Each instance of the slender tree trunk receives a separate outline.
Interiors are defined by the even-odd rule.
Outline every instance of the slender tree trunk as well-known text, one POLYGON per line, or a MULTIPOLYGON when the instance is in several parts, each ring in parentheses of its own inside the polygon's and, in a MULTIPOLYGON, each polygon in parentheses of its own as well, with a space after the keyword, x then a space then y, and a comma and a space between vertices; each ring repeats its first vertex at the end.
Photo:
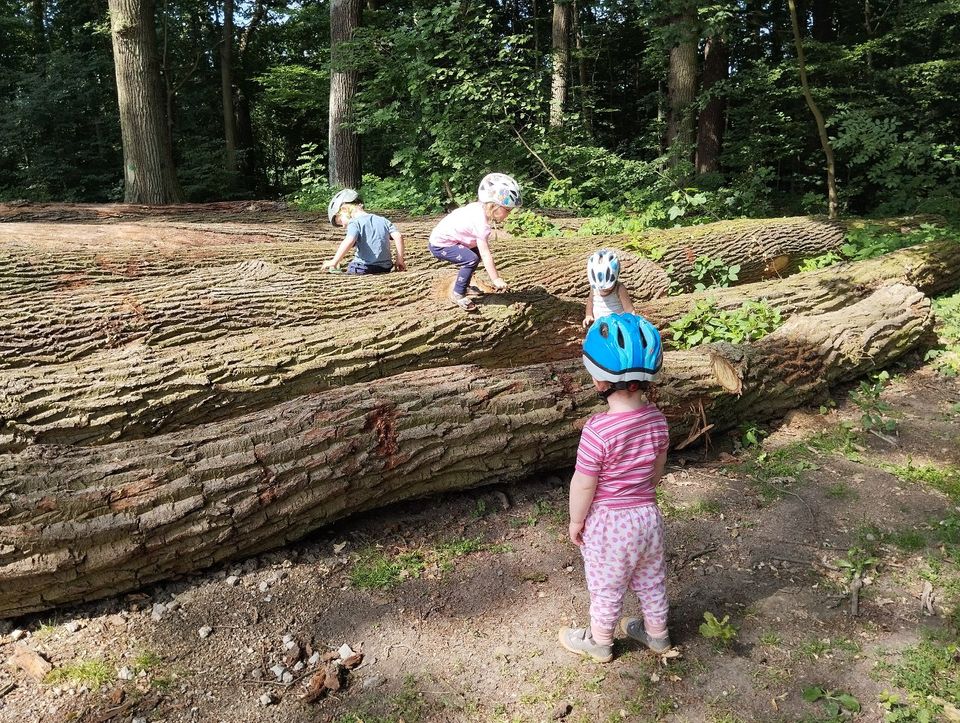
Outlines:
POLYGON ((717 171, 725 124, 726 96, 714 92, 714 86, 728 77, 729 57, 728 47, 724 38, 719 34, 707 38, 704 49, 704 63, 702 79, 702 93, 711 95, 698 119, 696 161, 697 173, 703 174, 717 171))
POLYGON ((153 0, 109 0, 109 5, 124 159, 124 197, 126 202, 161 205, 181 202, 182 194, 176 176, 171 145, 165 121, 163 96, 159 68, 153 0))
POLYGON ((826 129, 824 117, 812 96, 805 68, 805 58, 794 0, 788 0, 794 40, 798 58, 798 66, 803 94, 814 118, 816 123, 823 151, 826 158, 828 198, 828 216, 832 219, 836 218, 838 213, 838 197, 835 174, 835 163, 831 144, 826 129))
POLYGON ((552 38, 552 76, 549 125, 554 128, 562 126, 566 105, 568 89, 568 77, 570 54, 569 49, 570 27, 570 5, 569 0, 560 0, 553 3, 552 38))
MULTIPOLYGON (((686 4, 682 13, 675 20, 675 30, 679 33, 680 39, 669 51, 667 141, 668 148, 680 147, 684 154, 693 147, 694 111, 694 102, 696 91, 697 69, 697 51, 696 14, 695 9, 692 5, 686 4)), ((678 162, 681 156, 673 155, 673 161, 678 162)))
POLYGON ((592 134, 593 128, 592 112, 590 106, 590 98, 586 52, 584 47, 580 19, 580 9, 576 0, 572 4, 573 32, 577 59, 578 77, 579 85, 578 92, 583 122, 588 132, 592 134))
POLYGON ((30 18, 33 29, 34 47, 36 53, 39 54, 47 51, 47 39, 45 25, 45 0, 31 0, 30 9, 30 18))
MULTIPOLYGON (((0 619, 106 596, 284 545, 349 514, 440 492, 519 480, 533 473, 571 464, 583 419, 600 405, 579 359, 512 369, 486 370, 468 366, 443 367, 424 373, 411 373, 306 397, 234 420, 143 440, 97 448, 35 447, 18 454, 0 456, 0 619)), ((821 316, 795 317, 764 339, 740 346, 720 344, 667 353, 660 383, 660 403, 670 420, 673 439, 692 438, 710 425, 719 432, 748 419, 762 421, 823 397, 834 384, 849 381, 892 362, 914 347, 934 326, 929 300, 912 287, 890 286, 849 308, 821 316)))
POLYGON ((225 151, 225 167, 229 174, 237 174, 237 126, 234 108, 233 73, 233 61, 232 56, 234 29, 233 17, 234 13, 234 0, 223 0, 223 12, 222 35, 220 46, 220 66, 222 106, 224 125, 225 151))
POLYGON ((330 0, 331 64, 329 110, 329 182, 331 186, 359 187, 362 176, 359 139, 354 130, 349 127, 353 118, 352 106, 357 84, 357 72, 349 66, 339 47, 343 42, 351 39, 354 32, 360 25, 362 5, 362 0, 330 0))

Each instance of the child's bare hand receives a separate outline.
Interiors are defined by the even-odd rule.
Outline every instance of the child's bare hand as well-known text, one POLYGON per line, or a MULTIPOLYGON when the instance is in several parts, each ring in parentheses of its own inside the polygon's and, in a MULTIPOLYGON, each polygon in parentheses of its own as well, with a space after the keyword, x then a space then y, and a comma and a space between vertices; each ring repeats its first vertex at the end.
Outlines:
POLYGON ((594 320, 593 316, 587 315, 584 319, 582 324, 585 329, 590 327, 594 320))
POLYGON ((509 288, 507 283, 501 278, 498 278, 492 281, 495 288, 498 292, 501 291, 505 291, 509 288))
POLYGON ((578 546, 583 546, 582 534, 584 526, 583 522, 578 523, 570 522, 569 525, 569 536, 572 543, 578 546))
POLYGON ((398 257, 394 263, 394 267, 396 271, 407 271, 407 266, 404 259, 402 257, 398 257))
POLYGON ((333 259, 328 259, 323 262, 323 265, 326 270, 331 271, 335 270, 338 264, 335 263, 333 259))

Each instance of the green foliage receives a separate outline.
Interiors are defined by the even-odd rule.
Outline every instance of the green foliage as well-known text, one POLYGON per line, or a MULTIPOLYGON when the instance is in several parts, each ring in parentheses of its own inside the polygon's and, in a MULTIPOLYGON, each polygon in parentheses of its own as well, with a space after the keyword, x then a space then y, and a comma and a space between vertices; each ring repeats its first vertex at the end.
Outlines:
POLYGON ((703 615, 705 622, 700 624, 699 629, 700 634, 704 637, 712 640, 719 645, 726 646, 736 639, 738 632, 736 627, 729 623, 729 615, 725 615, 722 620, 718 620, 712 612, 707 611, 703 615))
POLYGON ((859 701, 848 692, 828 690, 817 686, 811 686, 803 689, 803 699, 808 702, 821 702, 826 713, 832 720, 842 720, 850 713, 859 713, 861 709, 859 701))
POLYGON ((781 313, 762 302, 748 301, 735 310, 718 310, 712 300, 698 300, 689 312, 669 325, 671 342, 675 348, 686 349, 702 344, 723 341, 737 344, 756 339, 769 333, 782 324, 781 313))
POLYGON ((897 428, 897 422, 888 416, 892 408, 879 398, 889 382, 889 373, 884 371, 871 375, 869 380, 861 381, 857 389, 850 393, 850 400, 861 410, 860 425, 861 430, 865 432, 876 431, 887 433, 895 432, 897 428))
POLYGON ((844 571, 848 580, 853 580, 863 576, 866 572, 875 567, 880 560, 863 547, 853 547, 848 550, 846 557, 838 559, 836 565, 844 571))
POLYGON ((895 475, 905 482, 926 484, 946 494, 954 500, 960 503, 960 468, 948 465, 937 467, 929 465, 915 465, 911 458, 906 465, 898 465, 884 464, 880 467, 895 475))
POLYGON ((799 266, 799 271, 803 272, 815 270, 828 267, 840 262, 844 259, 842 256, 832 251, 816 257, 804 259, 799 266))
POLYGON ((898 662, 893 666, 891 683, 907 692, 906 700, 887 692, 881 696, 881 703, 886 710, 884 721, 915 721, 925 723, 940 720, 944 702, 960 700, 960 666, 955 665, 960 649, 955 639, 941 640, 923 640, 922 642, 903 651, 898 662))
POLYGON ((738 280, 741 266, 737 264, 728 266, 724 262, 704 256, 699 256, 695 258, 691 275, 696 280, 695 291, 704 291, 708 289, 729 287, 731 283, 738 280))
POLYGON ((77 685, 86 685, 91 688, 97 688, 111 681, 114 676, 112 671, 105 661, 98 659, 73 661, 53 670, 45 677, 44 682, 50 684, 70 683, 77 685))
POLYGON ((526 238, 534 238, 558 236, 560 230, 546 217, 529 210, 518 210, 512 212, 507 218, 504 225, 505 230, 516 236, 526 238))
POLYGON ((741 447, 745 448, 758 447, 763 439, 768 433, 768 432, 754 423, 748 423, 742 427, 740 441, 741 447))
POLYGON ((856 222, 848 228, 846 242, 841 248, 841 252, 846 259, 857 261, 872 258, 909 246, 951 238, 957 238, 957 231, 925 223, 916 228, 902 230, 884 225, 867 222, 856 222))
POLYGON ((937 319, 937 329, 939 337, 939 345, 927 353, 925 359, 933 362, 934 366, 940 374, 946 377, 955 377, 960 376, 960 292, 933 300, 933 307, 937 319))
MULTIPOLYGON (((650 220, 640 216, 626 215, 603 214, 590 218, 582 224, 577 233, 581 235, 600 235, 633 234, 640 233, 651 226, 650 220)), ((627 243, 627 247, 632 249, 631 243, 627 243)))

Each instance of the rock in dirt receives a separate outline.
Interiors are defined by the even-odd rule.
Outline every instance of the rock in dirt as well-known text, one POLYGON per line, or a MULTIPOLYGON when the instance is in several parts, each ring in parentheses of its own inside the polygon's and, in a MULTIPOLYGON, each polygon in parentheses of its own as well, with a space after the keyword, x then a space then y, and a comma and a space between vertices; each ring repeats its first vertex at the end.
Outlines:
POLYGON ((276 664, 269 669, 275 676, 278 680, 282 679, 283 673, 284 675, 285 670, 284 666, 280 664, 276 664))
POLYGON ((302 697, 303 702, 314 703, 321 699, 329 693, 337 692, 342 686, 341 676, 343 669, 338 663, 332 663, 324 670, 318 671, 311 679, 309 684, 307 693, 302 697))
POLYGON ((355 654, 348 644, 342 644, 338 650, 338 655, 341 660, 345 660, 355 654))
POLYGON ((350 669, 356 668, 362 662, 363 658, 363 653, 355 653, 342 660, 342 664, 345 668, 350 669))
POLYGON ((264 707, 272 705, 276 703, 276 699, 273 695, 268 693, 264 693, 258 700, 259 704, 264 707))
POLYGON ((67 631, 71 633, 75 633, 80 630, 83 626, 82 622, 76 621, 69 621, 63 626, 67 631))
POLYGON ((311 655, 307 661, 309 665, 316 665, 320 661, 321 655, 318 650, 311 655))
POLYGON ((370 690, 380 686, 385 682, 385 678, 378 675, 374 675, 363 680, 362 686, 364 690, 370 690))
POLYGON ((14 652, 10 659, 13 664, 27 673, 30 677, 39 682, 53 669, 53 665, 41 655, 21 644, 14 645, 14 652))
POLYGON ((208 626, 203 626, 198 630, 198 634, 201 639, 205 639, 211 635, 213 631, 212 627, 208 626))
POLYGON ((19 640, 25 636, 26 632, 21 629, 14 629, 10 634, 11 640, 15 642, 19 640))
POLYGON ((132 680, 135 676, 135 672, 131 668, 127 666, 123 666, 118 672, 118 679, 127 681, 132 680))
POLYGON ((226 578, 225 582, 228 586, 233 587, 237 586, 239 583, 239 577, 235 575, 231 575, 226 578))
POLYGON ((560 720, 566 717, 572 710, 572 705, 565 702, 561 702, 553 709, 552 716, 552 720, 560 720))
POLYGON ((155 622, 159 622, 167 610, 166 606, 161 603, 157 603, 153 605, 151 615, 151 619, 155 622))

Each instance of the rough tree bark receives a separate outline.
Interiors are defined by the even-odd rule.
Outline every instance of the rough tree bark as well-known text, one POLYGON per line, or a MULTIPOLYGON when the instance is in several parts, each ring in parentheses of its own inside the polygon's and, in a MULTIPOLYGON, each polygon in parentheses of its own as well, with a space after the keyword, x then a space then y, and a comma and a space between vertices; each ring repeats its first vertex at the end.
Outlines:
POLYGON ((233 17, 234 11, 234 5, 233 0, 223 0, 223 14, 222 37, 220 45, 220 65, 222 108, 224 124, 225 154, 226 171, 234 175, 237 171, 237 127, 233 93, 233 47, 234 25, 233 17))
MULTIPOLYGON (((137 442, 94 448, 32 447, 16 455, 0 455, 0 618, 103 597, 282 545, 348 514, 431 493, 520 479, 534 471, 565 466, 572 460, 581 419, 598 404, 579 360, 498 371, 462 366, 409 374, 302 398, 243 418, 137 442)), ((660 394, 675 437, 687 436, 706 417, 717 431, 749 418, 763 420, 816 398, 834 385, 891 362, 912 347, 933 325, 929 300, 914 288, 894 285, 849 308, 819 317, 796 317, 762 341, 743 346, 717 345, 667 354, 660 394)))
POLYGON ((328 154, 328 179, 331 186, 358 188, 361 182, 361 165, 359 139, 355 131, 348 126, 352 121, 352 105, 357 83, 357 73, 347 59, 343 57, 342 43, 351 39, 354 32, 360 25, 362 6, 361 0, 330 0, 331 67, 329 105, 328 154))
POLYGON ((570 27, 570 5, 569 0, 556 0, 553 4, 552 35, 552 76, 549 121, 549 125, 554 128, 562 127, 567 97, 570 53, 569 49, 570 27))
MULTIPOLYGON (((682 11, 674 20, 674 30, 677 34, 677 40, 669 51, 668 92, 668 109, 666 143, 668 148, 680 147, 684 155, 693 146, 694 112, 694 102, 696 91, 697 69, 697 54, 696 11, 695 6, 685 2, 682 11)), ((673 163, 679 162, 681 156, 673 153, 673 163)))
MULTIPOLYGON (((390 287, 370 283, 361 292, 355 279, 332 278, 336 285, 309 283, 297 275, 260 268, 261 281, 239 279, 212 287, 205 285, 211 275, 198 273, 180 279, 184 294, 172 307, 163 307, 161 286, 154 309, 135 306, 121 294, 109 297, 120 305, 116 315, 99 324, 83 322, 94 315, 81 308, 73 329, 63 332, 55 326, 56 316, 17 323, 13 329, 36 328, 29 336, 22 331, 0 335, 0 348, 12 362, 0 374, 0 452, 20 449, 29 443, 94 444, 146 436, 227 417, 337 385, 371 380, 410 369, 427 369, 453 359, 500 367, 575 356, 580 342, 578 327, 583 311, 581 299, 563 300, 534 287, 495 299, 477 315, 465 316, 430 299, 408 303, 351 323, 349 347, 343 347, 341 313, 334 304, 344 284, 351 284, 351 300, 364 293, 400 303, 408 281, 398 274, 390 287), (90 348, 86 339, 106 330, 116 335, 90 348), (327 299, 333 307, 329 313, 319 310, 327 299), (60 362, 56 354, 73 357, 60 362), (60 346, 49 349, 50 338, 60 346)), ((960 288, 960 245, 947 242, 900 251, 887 257, 821 270, 776 281, 660 299, 637 307, 662 328, 689 310, 698 299, 713 298, 720 308, 735 308, 748 299, 763 301, 787 315, 828 312, 856 302, 879 285, 903 280, 933 295, 960 288)), ((437 280, 435 297, 443 298, 444 281, 437 280)))
POLYGON ((710 96, 698 119, 696 158, 696 168, 698 175, 718 171, 718 164, 725 122, 726 97, 717 93, 713 88, 728 77, 729 51, 724 36, 717 34, 707 38, 704 48, 704 62, 701 87, 704 94, 710 96))
MULTIPOLYGON (((91 283, 109 283, 150 276, 179 275, 201 267, 231 264, 241 261, 265 261, 301 271, 322 270, 322 259, 330 255, 342 237, 327 224, 262 223, 230 224, 222 223, 207 225, 182 223, 138 225, 125 223, 96 226, 53 224, 0 224, 0 283, 8 293, 64 290, 91 283)), ((544 238, 525 245, 506 238, 494 242, 498 268, 508 269, 525 264, 542 264, 542 260, 586 255, 604 245, 622 248, 628 242, 669 268, 679 284, 692 288, 694 261, 704 256, 729 264, 741 264, 740 282, 747 282, 793 271, 803 259, 839 249, 844 239, 842 226, 822 220, 798 217, 791 218, 726 221, 694 227, 651 231, 643 235, 544 238)), ((450 269, 427 253, 425 240, 431 223, 399 224, 405 235, 425 242, 408 244, 408 259, 411 269, 450 269)), ((634 288, 634 293, 643 296, 643 289, 634 288)))
POLYGON ((177 203, 182 200, 182 192, 177 181, 169 135, 167 131, 163 95, 160 78, 155 25, 155 9, 153 0, 109 0, 109 7, 124 161, 124 201, 131 203, 164 204, 177 203))

